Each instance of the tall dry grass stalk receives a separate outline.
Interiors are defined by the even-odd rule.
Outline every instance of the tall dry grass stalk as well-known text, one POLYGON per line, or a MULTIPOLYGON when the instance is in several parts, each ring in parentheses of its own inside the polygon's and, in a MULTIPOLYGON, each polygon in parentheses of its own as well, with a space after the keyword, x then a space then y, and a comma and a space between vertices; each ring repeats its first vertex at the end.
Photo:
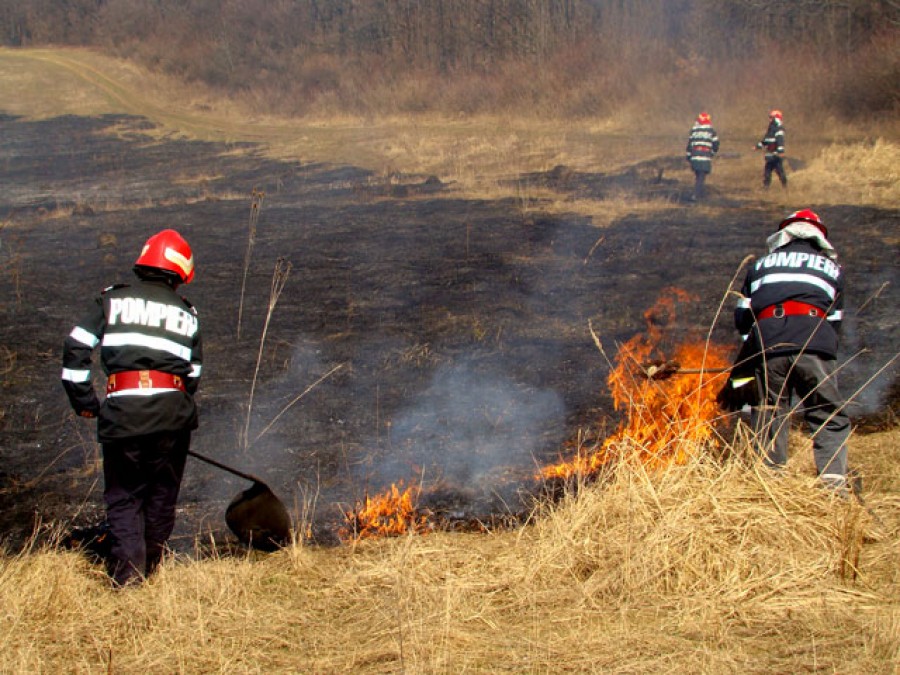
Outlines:
POLYGON ((265 196, 265 193, 254 188, 251 194, 251 200, 250 211, 248 219, 248 240, 245 254, 242 277, 236 332, 237 339, 240 340, 241 332, 243 309, 247 278, 248 274, 257 232, 257 227, 259 216, 265 196))
POLYGON ((321 383, 327 379, 332 375, 342 369, 346 364, 342 363, 333 367, 305 389, 299 394, 289 401, 257 435, 254 440, 259 440, 285 413, 321 383))
POLYGON ((277 303, 287 281, 292 265, 286 258, 279 258, 275 264, 271 281, 270 294, 267 306, 267 311, 260 339, 257 358, 248 399, 245 424, 241 436, 241 445, 245 452, 249 449, 249 431, 257 381, 263 355, 268 328, 277 303))

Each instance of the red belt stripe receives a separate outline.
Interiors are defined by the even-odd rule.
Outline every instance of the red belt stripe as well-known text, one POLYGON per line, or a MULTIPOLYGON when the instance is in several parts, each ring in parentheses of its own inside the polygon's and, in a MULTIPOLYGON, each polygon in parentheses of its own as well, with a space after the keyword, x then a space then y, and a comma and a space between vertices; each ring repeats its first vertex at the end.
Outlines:
POLYGON ((160 389, 169 389, 185 391, 183 377, 156 370, 138 370, 136 371, 125 371, 109 374, 107 385, 107 394, 122 390, 155 388, 160 389))
POLYGON ((826 314, 823 310, 813 305, 802 302, 789 300, 784 302, 769 306, 760 311, 757 315, 757 320, 761 320, 771 318, 779 318, 787 316, 791 316, 804 315, 819 318, 825 318, 826 314))

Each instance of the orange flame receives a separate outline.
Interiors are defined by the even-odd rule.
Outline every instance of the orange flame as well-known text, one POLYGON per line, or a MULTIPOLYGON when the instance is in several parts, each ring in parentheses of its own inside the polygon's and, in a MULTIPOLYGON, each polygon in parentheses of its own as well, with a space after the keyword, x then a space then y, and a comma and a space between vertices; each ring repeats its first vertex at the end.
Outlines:
POLYGON ((429 529, 427 516, 418 511, 415 504, 419 494, 419 488, 410 486, 404 489, 402 481, 391 485, 390 489, 375 497, 366 496, 362 502, 358 502, 354 508, 344 514, 348 525, 339 530, 339 536, 343 541, 388 536, 398 536, 411 531, 420 534, 426 533, 429 529))
POLYGON ((594 476, 604 467, 625 456, 634 456, 646 465, 655 466, 671 463, 684 463, 707 444, 714 436, 713 421, 718 417, 718 406, 715 397, 726 375, 707 371, 728 367, 727 348, 699 340, 678 344, 669 356, 683 369, 698 370, 703 372, 672 375, 664 379, 650 379, 641 364, 647 364, 673 329, 676 303, 694 301, 694 297, 679 289, 670 289, 644 315, 647 322, 647 332, 635 336, 621 347, 616 358, 617 363, 608 378, 615 408, 624 412, 625 417, 611 436, 605 439, 598 449, 588 454, 581 454, 571 460, 543 468, 538 478, 569 478, 573 476, 594 476))

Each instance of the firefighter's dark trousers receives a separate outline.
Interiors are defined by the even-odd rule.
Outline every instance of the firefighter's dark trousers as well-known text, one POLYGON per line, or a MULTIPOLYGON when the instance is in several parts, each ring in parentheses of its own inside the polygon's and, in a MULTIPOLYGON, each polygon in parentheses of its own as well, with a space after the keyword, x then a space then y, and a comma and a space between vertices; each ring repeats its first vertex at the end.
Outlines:
POLYGON ((711 171, 711 157, 706 155, 701 155, 690 158, 689 162, 695 175, 695 179, 694 190, 691 198, 694 202, 705 198, 705 183, 707 176, 711 171))
POLYGON ((850 422, 843 410, 844 403, 839 394, 835 370, 835 361, 824 359, 814 354, 803 353, 767 357, 756 373, 766 393, 766 403, 753 410, 752 426, 756 432, 759 449, 767 465, 774 468, 782 467, 787 463, 792 394, 796 395, 798 408, 802 410, 813 440, 814 461, 819 475, 823 482, 836 487, 844 487, 847 473, 847 441, 850 430, 850 422))
POLYGON ((108 521, 113 539, 112 554, 108 562, 108 570, 115 584, 123 585, 151 574, 161 560, 166 542, 174 527, 176 504, 191 438, 190 431, 158 433, 103 443, 104 495, 108 521))
POLYGON ((787 187, 787 177, 785 172, 783 158, 778 155, 772 155, 766 157, 764 168, 763 185, 766 189, 770 186, 773 172, 777 175, 783 187, 787 187))
POLYGON ((699 201, 705 197, 705 182, 708 172, 700 170, 695 170, 695 182, 693 194, 692 196, 694 201, 699 201))

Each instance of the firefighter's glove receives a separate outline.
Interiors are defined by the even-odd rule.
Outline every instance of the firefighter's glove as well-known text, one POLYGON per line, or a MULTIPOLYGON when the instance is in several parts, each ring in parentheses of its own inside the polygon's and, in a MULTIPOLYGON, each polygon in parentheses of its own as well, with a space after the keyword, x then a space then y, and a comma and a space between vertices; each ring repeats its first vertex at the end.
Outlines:
POLYGON ((760 403, 759 387, 755 375, 737 374, 733 372, 717 395, 717 402, 722 409, 733 412, 738 412, 748 405, 752 407, 760 403))
POLYGON ((761 401, 760 384, 755 376, 760 357, 756 352, 754 340, 749 339, 744 341, 734 361, 728 377, 724 385, 717 395, 717 401, 722 409, 729 411, 736 412, 747 406, 757 406, 761 401))

